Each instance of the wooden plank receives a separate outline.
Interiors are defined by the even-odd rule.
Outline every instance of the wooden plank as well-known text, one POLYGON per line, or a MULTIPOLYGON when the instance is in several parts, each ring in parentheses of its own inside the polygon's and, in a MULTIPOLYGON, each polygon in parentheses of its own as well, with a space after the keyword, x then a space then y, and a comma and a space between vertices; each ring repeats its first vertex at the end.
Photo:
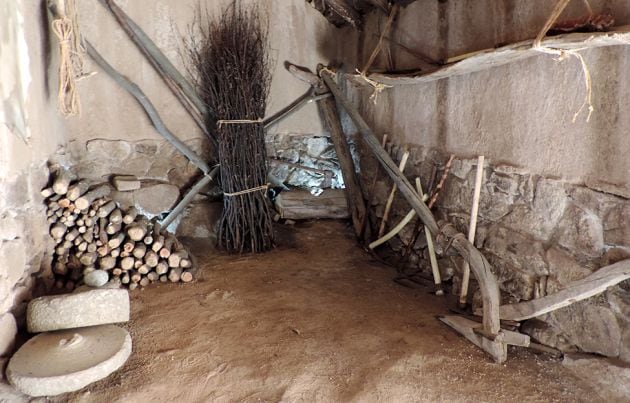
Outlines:
POLYGON ((372 151, 386 172, 397 185, 401 193, 416 212, 426 227, 427 227, 436 238, 438 234, 445 235, 451 244, 470 265, 480 285, 483 302, 483 316, 484 330, 491 334, 496 334, 500 330, 499 315, 499 291, 498 284, 492 273, 490 264, 480 252, 460 233, 451 226, 444 223, 439 226, 429 209, 406 178, 399 172, 398 168, 387 152, 383 148, 374 133, 361 116, 357 109, 350 103, 334 81, 332 72, 324 68, 320 73, 322 78, 335 97, 344 108, 361 134, 365 143, 372 151))
MULTIPOLYGON (((541 54, 539 50, 533 48, 534 40, 532 39, 501 47, 482 50, 449 59, 457 61, 446 65, 433 67, 427 70, 403 74, 391 74, 373 73, 368 76, 371 80, 390 86, 426 83, 450 77, 468 74, 526 59, 541 54)), ((630 44, 630 25, 613 28, 607 32, 583 33, 572 33, 547 37, 542 42, 542 46, 555 49, 573 51, 601 47, 630 44)), ((357 74, 347 74, 348 78, 357 83, 365 84, 364 80, 357 74)))
MULTIPOLYGON (((362 189, 356 171, 348 143, 342 127, 335 102, 334 98, 328 98, 318 101, 318 105, 330 132, 332 141, 338 158, 343 178, 346 191, 347 203, 352 219, 354 229, 357 237, 361 237, 363 218, 367 213, 362 189)), ((316 93, 319 94, 329 91, 324 85, 316 88, 316 93)))
POLYGON ((439 320, 451 327, 471 342, 492 356, 492 357, 496 363, 504 363, 507 359, 507 345, 503 340, 503 335, 501 332, 493 341, 475 332, 474 329, 480 326, 475 322, 460 316, 450 316, 439 317, 439 320))
POLYGON ((282 193, 276 198, 275 203, 276 207, 282 218, 289 219, 321 219, 325 218, 338 219, 347 219, 350 215, 348 209, 345 193, 343 189, 326 189, 320 196, 315 196, 305 190, 294 190, 282 193))
POLYGON ((586 277, 568 284, 563 290, 545 297, 533 300, 512 304, 504 305, 500 307, 500 315, 501 319, 513 320, 520 321, 536 317, 570 305, 575 302, 586 299, 605 291, 608 288, 630 278, 630 258, 600 269, 586 277))

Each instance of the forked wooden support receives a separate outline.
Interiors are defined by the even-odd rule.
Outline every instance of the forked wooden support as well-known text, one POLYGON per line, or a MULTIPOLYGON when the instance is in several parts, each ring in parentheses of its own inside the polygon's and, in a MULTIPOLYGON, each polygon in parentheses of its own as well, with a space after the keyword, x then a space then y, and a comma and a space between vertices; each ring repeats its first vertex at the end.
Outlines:
POLYGON ((516 332, 501 329, 496 335, 485 335, 482 326, 478 323, 469 319, 459 316, 452 315, 438 318, 444 323, 451 327, 471 342, 490 354, 496 363, 502 363, 506 361, 507 357, 507 345, 513 345, 527 347, 531 344, 529 336, 516 332))

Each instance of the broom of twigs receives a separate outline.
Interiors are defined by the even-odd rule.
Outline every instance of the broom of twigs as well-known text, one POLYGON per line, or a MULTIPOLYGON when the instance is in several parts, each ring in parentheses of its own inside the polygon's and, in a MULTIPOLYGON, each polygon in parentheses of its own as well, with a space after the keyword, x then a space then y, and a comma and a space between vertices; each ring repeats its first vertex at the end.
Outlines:
POLYGON ((264 116, 271 77, 270 68, 271 61, 268 55, 267 29, 256 6, 247 9, 234 0, 217 19, 198 8, 187 46, 190 64, 195 75, 197 89, 208 110, 214 112, 205 122, 209 128, 216 129, 222 186, 224 190, 224 208, 219 227, 219 246, 232 253, 259 252, 271 249, 274 245, 271 208, 266 195, 266 153, 262 120, 264 116))

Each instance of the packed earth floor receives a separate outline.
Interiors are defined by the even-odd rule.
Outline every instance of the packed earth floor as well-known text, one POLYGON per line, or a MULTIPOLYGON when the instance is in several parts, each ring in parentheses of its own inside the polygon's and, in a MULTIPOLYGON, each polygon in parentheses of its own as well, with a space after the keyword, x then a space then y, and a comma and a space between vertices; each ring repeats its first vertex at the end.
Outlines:
POLYGON ((490 402, 505 401, 599 401, 597 394, 574 377, 555 359, 520 349, 510 350, 506 365, 493 364, 487 355, 435 318, 449 312, 443 298, 430 294, 429 289, 403 287, 391 281, 395 270, 375 261, 355 243, 350 229, 340 222, 322 221, 281 228, 280 245, 275 251, 260 255, 226 256, 210 252, 202 242, 196 250, 200 268, 197 282, 182 285, 159 284, 131 292, 132 319, 127 325, 134 342, 132 355, 124 367, 111 376, 76 393, 58 397, 52 401, 93 402, 169 402, 250 401, 333 402, 366 401, 402 402, 409 401, 451 402, 462 401, 490 402))

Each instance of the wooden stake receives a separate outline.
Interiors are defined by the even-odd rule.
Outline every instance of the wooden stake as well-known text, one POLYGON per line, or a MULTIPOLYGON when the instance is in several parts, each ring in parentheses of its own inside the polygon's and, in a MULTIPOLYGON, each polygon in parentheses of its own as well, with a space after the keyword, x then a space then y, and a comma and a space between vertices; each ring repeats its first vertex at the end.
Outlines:
MULTIPOLYGON (((468 233, 468 241, 472 244, 474 244, 477 222, 478 212, 480 197, 481 187, 483 179, 484 165, 484 156, 478 156, 478 164, 476 174, 475 185, 471 210, 471 220, 468 233)), ((470 275, 470 267, 468 262, 464 262, 461 290, 459 301, 460 307, 465 307, 467 304, 467 300, 470 275)))
MULTIPOLYGON (((378 235, 379 239, 383 236, 388 219, 395 196, 397 189, 395 182, 392 186, 389 196, 387 200, 382 220, 379 228, 378 235)), ((401 160, 398 168, 401 174, 403 174, 409 155, 409 151, 405 150, 401 160)))

